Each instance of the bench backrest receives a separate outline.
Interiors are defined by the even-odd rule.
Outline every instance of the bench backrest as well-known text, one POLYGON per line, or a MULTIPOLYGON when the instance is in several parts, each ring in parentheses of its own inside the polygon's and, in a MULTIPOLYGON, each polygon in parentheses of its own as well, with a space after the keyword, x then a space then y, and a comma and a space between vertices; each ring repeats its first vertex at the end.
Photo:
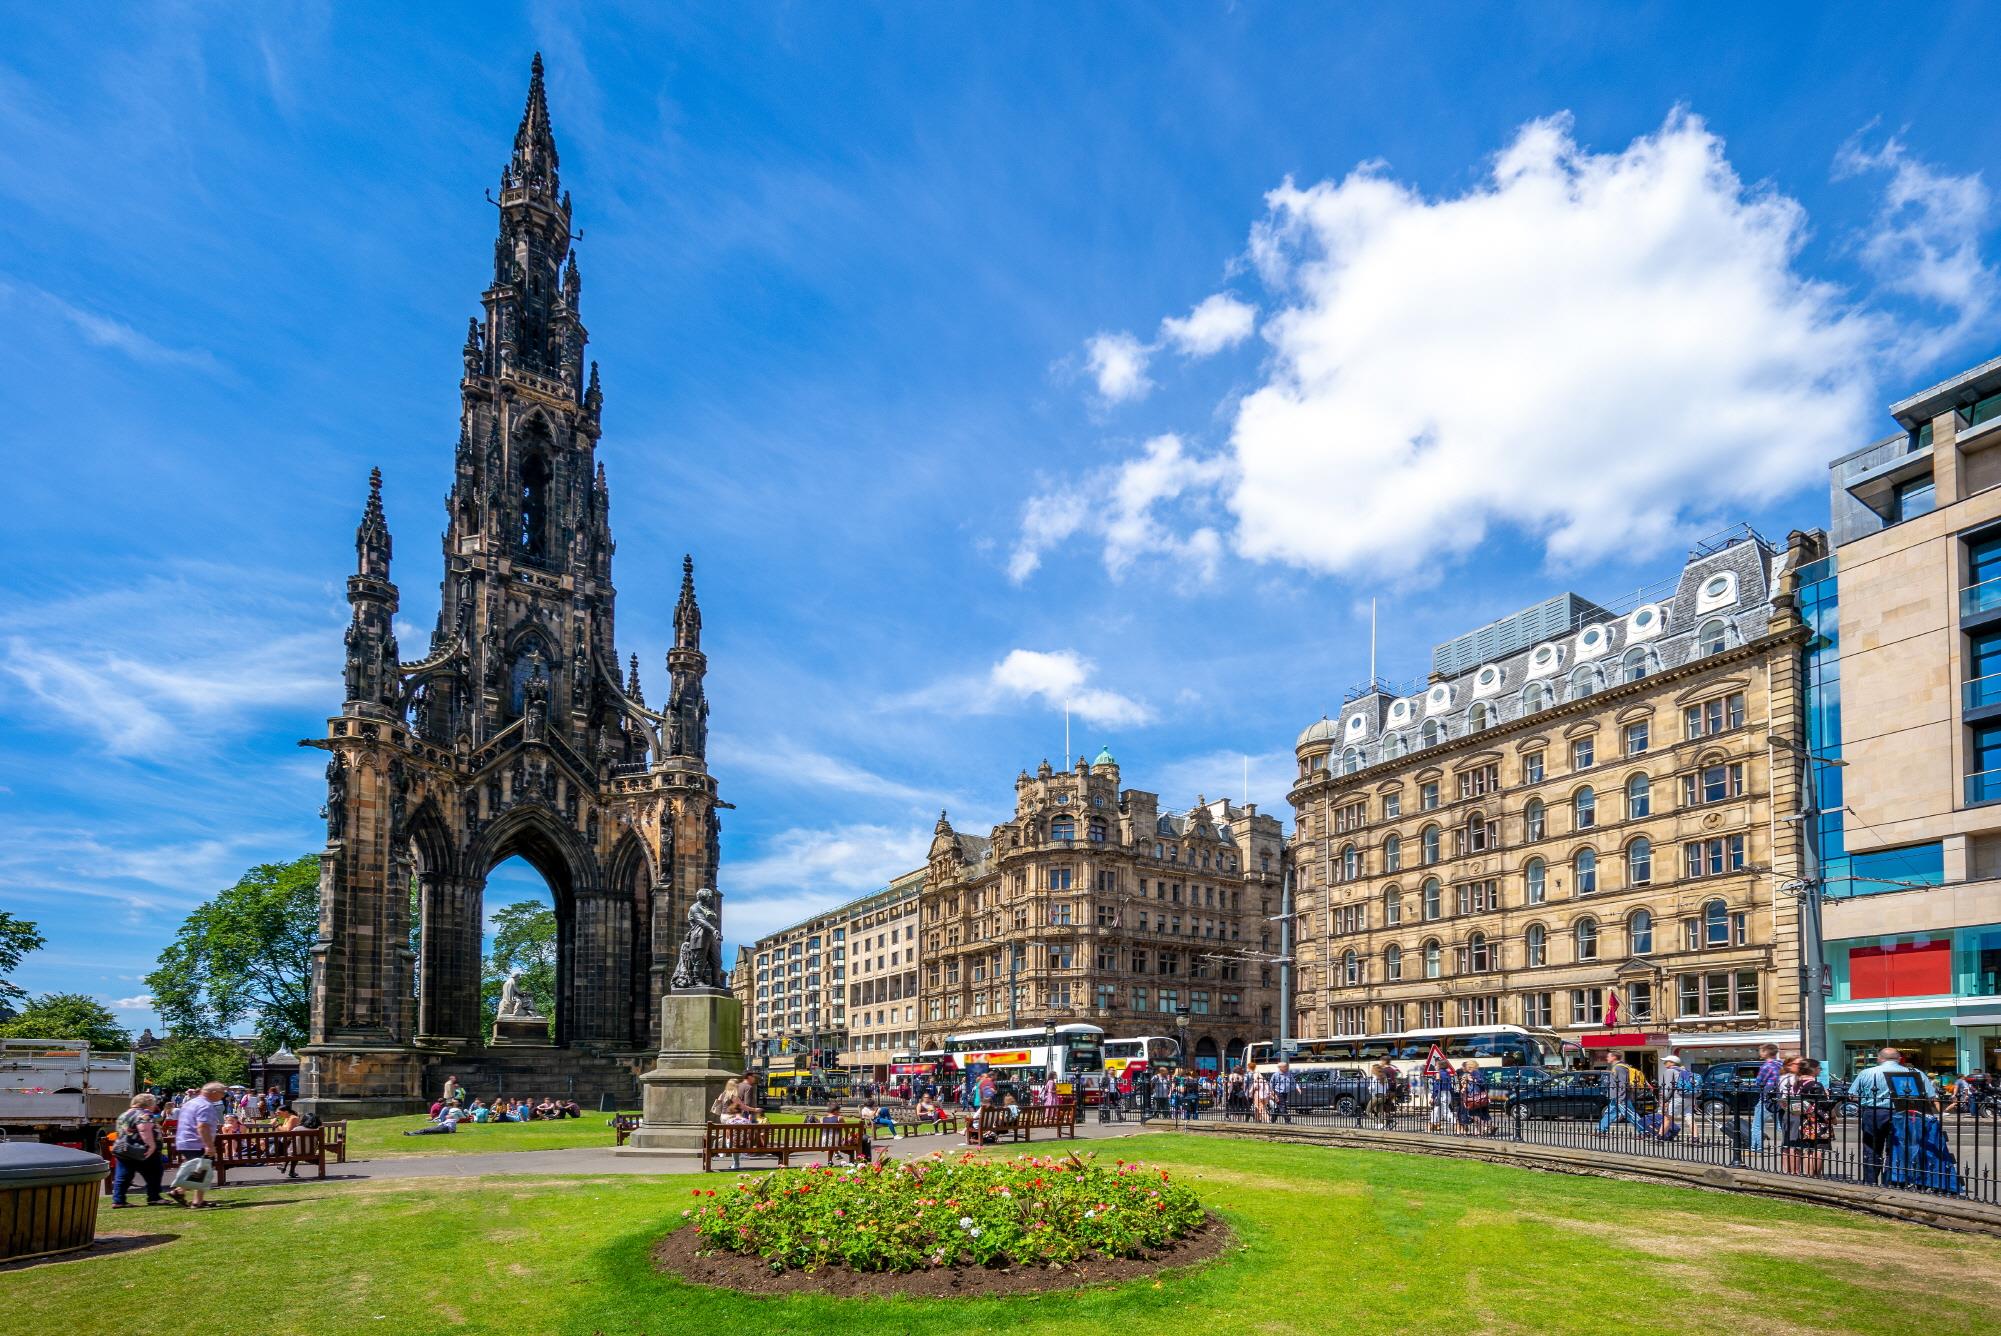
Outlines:
POLYGON ((826 1124, 711 1124, 706 1125, 706 1136, 712 1147, 746 1149, 754 1147, 791 1150, 859 1148, 869 1135, 866 1126, 858 1123, 826 1124))
POLYGON ((322 1129, 297 1129, 289 1132, 242 1132, 218 1134, 216 1148, 219 1158, 226 1162, 292 1158, 317 1158, 323 1151, 322 1129))

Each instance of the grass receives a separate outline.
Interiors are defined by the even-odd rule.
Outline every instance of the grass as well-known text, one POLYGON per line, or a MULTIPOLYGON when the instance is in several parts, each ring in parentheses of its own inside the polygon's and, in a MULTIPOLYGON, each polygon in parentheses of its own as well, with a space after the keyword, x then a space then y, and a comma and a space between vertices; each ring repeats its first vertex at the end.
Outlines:
POLYGON ((578 1118, 526 1123, 461 1123, 456 1133, 408 1138, 403 1133, 430 1123, 425 1115, 350 1120, 348 1127, 348 1159, 367 1160, 423 1155, 457 1155, 586 1147, 609 1148, 616 1144, 615 1131, 606 1123, 609 1115, 587 1113, 578 1118))
POLYGON ((179 1236, 148 1250, 0 1273, 0 1325, 9 1331, 114 1330, 154 1325, 162 1313, 200 1313, 203 1326, 339 1333, 441 1331, 669 1336, 720 1331, 932 1336, 1001 1329, 1024 1336, 1115 1329, 1125 1336, 1201 1331, 1323 1336, 1328 1332, 1752 1332, 1987 1333, 2001 1295, 2001 1240, 1954 1235, 1816 1208, 1722 1194, 1388 1153, 1158 1136, 1121 1141, 1105 1151, 1170 1165, 1234 1224, 1244 1247, 1203 1269, 1116 1289, 1039 1299, 837 1300, 816 1295, 756 1299, 686 1286, 653 1272, 648 1251, 689 1202, 690 1177, 410 1180, 229 1189, 218 1196, 229 1208, 198 1215, 161 1208, 106 1216, 106 1226, 179 1236))

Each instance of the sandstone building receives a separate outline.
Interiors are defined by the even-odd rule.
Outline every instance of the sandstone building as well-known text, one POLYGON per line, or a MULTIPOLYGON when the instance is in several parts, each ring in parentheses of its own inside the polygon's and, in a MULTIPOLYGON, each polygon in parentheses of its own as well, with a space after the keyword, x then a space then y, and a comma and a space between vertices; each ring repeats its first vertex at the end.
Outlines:
POLYGON ((1245 1044, 1275 1031, 1274 955, 1284 856, 1282 824, 1248 806, 1200 800, 1185 813, 1162 811, 1157 794, 1121 787, 1120 769, 1108 751, 1060 772, 1045 763, 1015 781, 1016 816, 984 837, 959 834, 941 813, 922 884, 920 1047, 937 1050, 948 1033, 1081 1022, 1098 1025, 1112 1038, 1147 1035, 1179 1037, 1184 1019, 1193 1062, 1213 1070, 1237 1058, 1245 1044))
POLYGON ((1799 876, 1801 772, 1784 745, 1800 746, 1801 662, 1806 633, 1795 608, 1795 565, 1816 539, 1799 534, 1783 552, 1742 530, 1697 548, 1674 581, 1617 614, 1566 594, 1439 646, 1427 686, 1403 695, 1372 685, 1299 735, 1291 853, 1300 939, 1295 1033, 1312 1037, 1495 1023, 1548 1028, 1588 1046, 1636 1049, 1647 1067, 1671 1047, 1701 1061, 1748 1054, 1768 1038, 1792 1050, 1800 1041, 1798 894, 1775 889, 1799 876))

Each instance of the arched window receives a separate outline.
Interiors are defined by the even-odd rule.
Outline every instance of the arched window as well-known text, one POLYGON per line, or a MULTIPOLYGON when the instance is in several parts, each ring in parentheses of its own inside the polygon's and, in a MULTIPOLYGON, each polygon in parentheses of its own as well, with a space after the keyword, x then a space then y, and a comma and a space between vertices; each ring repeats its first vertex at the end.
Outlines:
POLYGON ((1579 962, 1598 959, 1598 926, 1595 920, 1590 918, 1584 918, 1577 921, 1574 927, 1575 957, 1579 962))
POLYGON ((1392 733, 1385 738, 1383 744, 1383 754, 1386 759, 1392 759, 1402 757, 1408 753, 1408 740, 1401 734, 1392 733))
POLYGON ((1386 926, 1395 926, 1401 922, 1401 901, 1400 890, 1394 886, 1383 892, 1383 902, 1384 922, 1386 926))
POLYGON ((1650 778, 1644 774, 1636 774, 1629 778, 1626 788, 1628 819, 1635 819, 1651 815, 1651 797, 1650 778))
POLYGON ((1107 827, 1104 821, 1094 817, 1088 824, 1087 831, 1089 840, 1096 843, 1102 843, 1106 841, 1107 835, 1107 827))
POLYGON ((1441 829, 1435 825, 1427 825, 1421 833, 1421 850, 1422 862, 1427 865, 1438 863, 1441 857, 1441 829))
POLYGON ((1525 930, 1524 939, 1526 964, 1531 967, 1540 967, 1548 964, 1547 947, 1547 930, 1542 924, 1532 924, 1525 930))
POLYGON ((1055 842, 1068 842, 1075 839, 1075 827, 1073 818, 1064 816, 1052 819, 1050 826, 1050 839, 1055 842))
POLYGON ((1522 696, 1523 714, 1531 714, 1549 708, 1552 703, 1550 686, 1546 683, 1539 681, 1530 683, 1523 691, 1522 696))
POLYGON ((1483 812, 1476 810, 1468 813, 1461 831, 1460 840, 1462 853, 1475 854, 1487 851, 1496 841, 1496 829, 1483 812))
POLYGON ((1384 978, 1389 981, 1398 981, 1402 979, 1402 953, 1399 946, 1392 944, 1384 950, 1384 978))
POLYGON ((1583 786, 1575 793, 1573 799, 1574 829, 1581 830, 1593 828, 1596 824, 1595 791, 1589 786, 1583 786))
POLYGON ((1573 700, 1585 698, 1594 693, 1600 685, 1598 668, 1594 665, 1585 665, 1576 669, 1570 679, 1571 696, 1573 700))
POLYGON ((1595 850, 1584 849, 1577 852, 1573 861, 1573 869, 1575 893, 1581 895, 1594 893, 1597 889, 1597 867, 1595 850))
POLYGON ((1729 945, 1729 916, 1726 903, 1720 899, 1713 899, 1705 903, 1702 916, 1705 945, 1712 948, 1729 945))
POLYGON ((1352 948, 1344 952, 1341 966, 1343 983, 1347 986, 1357 986, 1361 980, 1361 972, 1358 954, 1352 948))
POLYGON ((1440 917, 1442 910, 1442 885, 1436 877, 1425 880, 1421 888, 1422 916, 1427 921, 1435 920, 1440 917))
POLYGON ((1484 973, 1492 968, 1492 951, 1484 933, 1476 931, 1468 936, 1463 962, 1465 970, 1461 972, 1484 973))
POLYGON ((1361 856, 1354 844, 1344 845, 1340 853, 1339 872, 1341 881, 1353 881, 1361 875, 1361 856))
POLYGON ((1485 702, 1475 702, 1468 712, 1468 725, 1469 731, 1478 731, 1487 728, 1494 722, 1490 708, 1485 702))
POLYGON ((1720 654, 1727 648, 1728 635, 1726 622, 1722 619, 1712 619, 1703 623, 1698 631, 1697 642, 1697 655, 1703 657, 1720 654))
POLYGON ((1442 951, 1439 942, 1433 938, 1423 943, 1423 960, 1424 976, 1427 980, 1440 978, 1442 974, 1442 951))
POLYGON ((1340 773, 1351 774, 1359 770, 1362 765, 1362 756, 1359 748, 1349 747, 1343 751, 1341 759, 1340 773))
POLYGON ((1631 841, 1626 847, 1627 883, 1631 886, 1642 886, 1651 884, 1652 858, 1650 842, 1644 836, 1631 841))
POLYGON ((1546 866, 1542 858, 1532 858, 1525 867, 1525 902, 1529 904, 1542 904, 1546 898, 1546 866))
POLYGON ((1531 798, 1524 807, 1525 837, 1529 842, 1544 839, 1546 832, 1546 811, 1544 803, 1539 799, 1531 798))
POLYGON ((1401 842, 1399 837, 1393 834, 1385 837, 1382 850, 1384 872, 1393 873, 1401 870, 1401 842))
POLYGON ((1422 727, 1420 735, 1420 748, 1428 748, 1438 745, 1446 736, 1444 727, 1436 720, 1427 720, 1422 727))
POLYGON ((539 562, 547 559, 549 534, 548 493, 553 474, 546 457, 538 451, 526 457, 521 467, 522 482, 519 503, 520 521, 519 544, 524 557, 539 562))
POLYGON ((1650 912, 1645 909, 1638 909, 1630 917, 1628 925, 1630 953, 1634 955, 1645 955, 1653 952, 1653 921, 1650 912))
POLYGON ((1623 657, 1621 667, 1621 679, 1626 682, 1638 681, 1660 670, 1653 649, 1645 646, 1635 646, 1627 651, 1623 657))

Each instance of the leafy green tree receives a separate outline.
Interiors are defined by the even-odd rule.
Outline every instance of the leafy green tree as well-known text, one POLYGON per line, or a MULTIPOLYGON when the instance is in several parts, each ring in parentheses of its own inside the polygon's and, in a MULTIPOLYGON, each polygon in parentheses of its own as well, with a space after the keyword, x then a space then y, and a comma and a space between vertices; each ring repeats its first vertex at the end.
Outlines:
POLYGON ((26 1003, 12 1019, 0 1025, 0 1038, 7 1038, 87 1041, 93 1048, 126 1049, 131 1046, 131 1037, 107 1006, 87 994, 54 993, 41 995, 26 1003))
POLYGON ((139 1082, 171 1093, 200 1086, 212 1080, 236 1085, 247 1081, 249 1056, 243 1047, 226 1039, 196 1035, 192 1036, 171 1036, 157 1048, 138 1057, 139 1082))
POLYGON ((306 1042, 310 1017, 311 949, 317 937, 319 858, 309 854, 287 864, 259 864, 188 917, 145 981, 170 1032, 182 1035, 222 1036, 249 1018, 265 1051, 306 1042))
POLYGON ((494 936, 491 954, 483 962, 482 1001, 485 1022, 482 1033, 490 1033, 503 984, 511 970, 519 969, 522 973, 521 986, 539 1009, 553 1020, 556 987, 557 921, 553 909, 540 901, 526 900, 507 905, 493 915, 494 936))
POLYGON ((34 924, 0 909, 0 1017, 5 1017, 28 997, 26 992, 7 977, 18 967, 25 956, 45 945, 45 940, 34 924))

